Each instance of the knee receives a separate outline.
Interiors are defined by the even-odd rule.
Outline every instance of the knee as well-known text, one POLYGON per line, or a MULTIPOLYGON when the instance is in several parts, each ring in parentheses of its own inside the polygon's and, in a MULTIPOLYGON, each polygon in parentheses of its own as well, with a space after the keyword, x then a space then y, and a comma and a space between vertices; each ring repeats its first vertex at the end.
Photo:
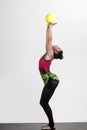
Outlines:
POLYGON ((44 104, 46 104, 44 100, 40 99, 40 101, 39 102, 42 107, 46 105, 44 104))
POLYGON ((40 98, 39 104, 42 106, 43 106, 43 102, 40 98))

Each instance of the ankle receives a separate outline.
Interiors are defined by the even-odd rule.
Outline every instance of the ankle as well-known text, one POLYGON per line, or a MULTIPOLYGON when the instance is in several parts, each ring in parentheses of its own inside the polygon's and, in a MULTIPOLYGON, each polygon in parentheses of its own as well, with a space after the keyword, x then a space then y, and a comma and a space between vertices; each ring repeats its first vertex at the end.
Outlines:
POLYGON ((47 124, 52 128, 54 128, 55 124, 54 123, 50 124, 51 123, 47 124))

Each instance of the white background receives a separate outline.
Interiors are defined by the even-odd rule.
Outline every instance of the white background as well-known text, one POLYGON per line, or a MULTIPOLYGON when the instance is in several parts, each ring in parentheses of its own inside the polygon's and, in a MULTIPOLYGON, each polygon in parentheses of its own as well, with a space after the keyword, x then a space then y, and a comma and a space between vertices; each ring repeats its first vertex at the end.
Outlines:
POLYGON ((60 83, 53 96, 50 102, 53 111, 54 117, 55 122, 87 122, 87 0, 50 0, 52 1, 46 0, 4 0, 0 0, 0 122, 47 122, 48 120, 42 108, 39 103, 40 98, 43 87, 43 82, 40 76, 38 69, 38 63, 40 56, 42 56, 45 51, 45 34, 46 28, 45 17, 47 13, 53 13, 57 16, 57 20, 58 24, 53 28, 53 44, 57 44, 63 49, 64 53, 64 58, 62 61, 58 60, 54 60, 51 67, 51 71, 57 74, 60 79, 60 83))

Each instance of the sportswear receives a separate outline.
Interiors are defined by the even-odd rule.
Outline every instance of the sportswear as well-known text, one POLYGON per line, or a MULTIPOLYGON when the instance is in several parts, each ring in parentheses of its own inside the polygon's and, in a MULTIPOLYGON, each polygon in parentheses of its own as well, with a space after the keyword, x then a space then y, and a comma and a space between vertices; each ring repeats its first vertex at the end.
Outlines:
POLYGON ((48 83, 49 78, 51 78, 55 80, 59 80, 58 76, 57 75, 52 73, 51 71, 50 73, 50 66, 52 62, 52 60, 45 60, 44 56, 42 56, 39 61, 39 69, 40 73, 45 85, 48 83))

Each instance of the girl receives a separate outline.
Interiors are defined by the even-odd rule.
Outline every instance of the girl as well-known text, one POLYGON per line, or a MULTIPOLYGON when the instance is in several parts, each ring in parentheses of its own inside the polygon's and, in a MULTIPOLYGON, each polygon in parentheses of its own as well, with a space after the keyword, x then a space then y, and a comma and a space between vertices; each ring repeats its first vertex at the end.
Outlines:
POLYGON ((47 25, 46 34, 46 53, 40 58, 39 63, 39 70, 42 78, 44 82, 44 87, 41 95, 40 104, 43 108, 48 118, 49 122, 49 124, 44 126, 42 126, 42 130, 47 129, 51 130, 56 128, 55 125, 52 112, 51 107, 49 105, 49 101, 53 94, 59 82, 59 77, 58 79, 57 75, 53 74, 50 70, 50 66, 52 61, 55 59, 63 59, 63 52, 60 47, 59 47, 56 45, 53 46, 52 43, 52 27, 56 24, 49 24, 47 25))

